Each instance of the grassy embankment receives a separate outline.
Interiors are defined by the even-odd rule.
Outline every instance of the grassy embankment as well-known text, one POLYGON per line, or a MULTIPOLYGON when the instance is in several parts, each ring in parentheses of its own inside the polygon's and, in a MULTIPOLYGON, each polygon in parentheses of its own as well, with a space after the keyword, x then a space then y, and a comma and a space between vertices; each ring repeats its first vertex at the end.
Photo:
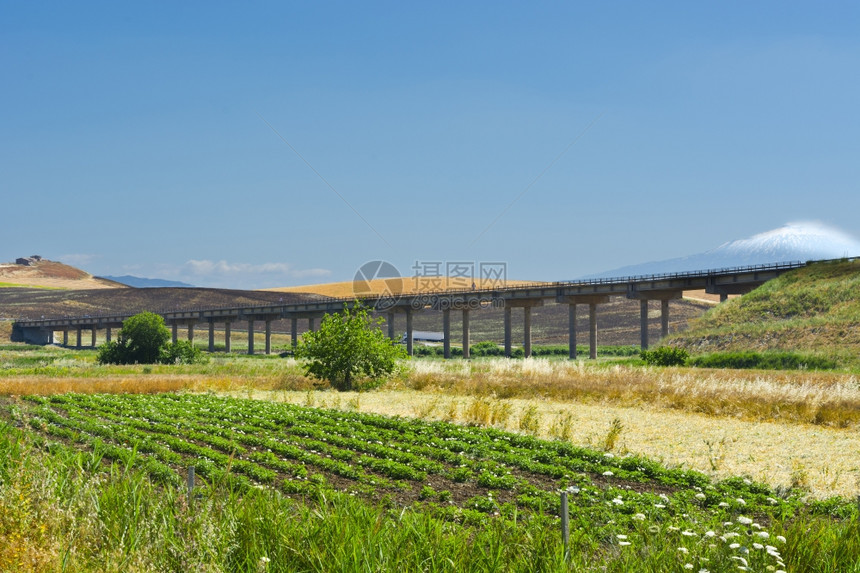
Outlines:
POLYGON ((751 293, 719 305, 692 322, 688 330, 670 337, 666 342, 673 345, 682 346, 696 354, 721 351, 767 351, 771 350, 811 352, 853 367, 860 365, 860 260, 829 263, 821 263, 793 271, 766 283, 751 293))

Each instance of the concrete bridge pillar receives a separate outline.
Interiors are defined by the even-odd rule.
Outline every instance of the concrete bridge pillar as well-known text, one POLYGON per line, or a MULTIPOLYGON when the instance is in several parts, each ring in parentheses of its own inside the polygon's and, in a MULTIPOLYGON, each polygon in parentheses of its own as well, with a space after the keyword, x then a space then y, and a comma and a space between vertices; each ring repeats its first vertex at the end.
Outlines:
POLYGON ((597 340, 596 336, 597 328, 596 322, 597 314, 596 310, 597 308, 597 304, 593 302, 589 304, 589 355, 590 359, 596 359, 597 355, 597 340))
POLYGON ((667 337, 669 333, 669 301, 665 299, 661 301, 661 337, 667 337))
POLYGON ((669 301, 682 298, 683 292, 681 289, 639 290, 629 289, 627 297, 631 299, 638 299, 640 302, 640 345, 643 350, 648 348, 649 344, 648 319, 648 300, 657 300, 661 301, 661 335, 664 336, 668 335, 669 315, 669 301))
POLYGON ((577 295, 561 296, 556 298, 556 302, 561 303, 567 303, 569 306, 568 325, 569 329, 569 358, 576 358, 577 354, 576 347, 576 310, 575 308, 577 304, 588 304, 589 310, 589 357, 594 360, 597 355, 597 304, 609 303, 609 295, 577 295))
POLYGON ((298 321, 297 317, 291 317, 291 345, 294 350, 297 346, 298 336, 298 321))
POLYGON ((63 346, 66 347, 68 346, 68 329, 64 329, 63 332, 63 346))
POLYGON ((451 359, 450 332, 450 309, 447 308, 443 310, 443 339, 444 359, 451 359))
POLYGON ((80 350, 82 347, 82 329, 81 327, 77 327, 76 332, 77 335, 76 340, 76 349, 80 350))
POLYGON ((308 320, 309 331, 315 331, 316 329, 316 321, 314 317, 309 317, 308 320))
POLYGON ((462 318, 463 336, 462 341, 463 359, 470 359, 470 316, 468 307, 462 310, 462 318))
POLYGON ((193 322, 188 322, 187 325, 187 339, 189 342, 193 342, 194 334, 194 326, 195 326, 193 322))
POLYGON ((97 330, 95 326, 94 325, 91 329, 91 347, 94 348, 96 347, 96 340, 97 330))
POLYGON ((543 306, 543 299, 505 299, 505 341, 506 345, 505 352, 506 356, 511 357, 512 322, 511 317, 512 308, 517 307, 522 307, 524 312, 524 336, 523 340, 525 357, 531 356, 531 311, 532 307, 543 306))
POLYGON ((643 298, 640 302, 640 345, 642 350, 647 349, 649 344, 648 335, 648 300, 643 298))
POLYGON ((576 303, 568 303, 569 309, 568 315, 569 337, 569 359, 573 360, 577 358, 576 337, 576 303))
POLYGON ((111 342, 112 336, 112 328, 109 326, 107 326, 106 329, 106 340, 109 344, 111 342))
POLYGON ((248 320, 248 327, 247 331, 248 341, 248 349, 247 353, 250 355, 254 355, 254 322, 253 318, 248 320))
POLYGON ((175 321, 172 324, 172 341, 175 345, 178 339, 178 325, 175 321))
MULTIPOLYGON (((413 318, 413 313, 411 308, 407 308, 405 312, 406 312, 406 324, 407 346, 407 352, 409 356, 414 356, 414 341, 413 318)), ((393 326, 393 319, 392 324, 393 326)))
POLYGON ((512 353, 512 308, 507 304, 504 309, 504 351, 506 357, 510 358, 512 353))
POLYGON ((395 332, 395 312, 392 310, 387 313, 387 320, 388 338, 391 340, 395 340, 396 337, 395 332))
POLYGON ((265 354, 271 354, 271 319, 265 320, 265 354))
POLYGON ((524 355, 526 359, 531 356, 531 306, 526 306, 523 308, 524 312, 524 355))
POLYGON ((720 302, 726 302, 728 299, 728 294, 726 293, 720 293, 720 302))
POLYGON ((225 324, 225 353, 231 353, 231 321, 226 321, 225 324))
POLYGON ((213 318, 208 321, 208 350, 210 353, 214 353, 215 347, 215 327, 214 329, 215 323, 213 318))

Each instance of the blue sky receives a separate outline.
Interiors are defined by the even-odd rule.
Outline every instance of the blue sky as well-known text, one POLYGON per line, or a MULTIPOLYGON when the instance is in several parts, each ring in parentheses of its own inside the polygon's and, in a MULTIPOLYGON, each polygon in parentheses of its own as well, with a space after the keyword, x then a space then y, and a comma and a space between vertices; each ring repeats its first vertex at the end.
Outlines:
POLYGON ((860 237, 860 36, 856 32, 860 9, 856 3, 714 2, 525 3, 284 2, 0 3, 0 209, 0 262, 34 254, 76 265, 93 273, 169 278, 203 286, 258 288, 351 279, 365 261, 386 259, 407 275, 415 262, 506 262, 508 278, 542 280, 565 279, 626 265, 693 254, 797 220, 817 220, 860 237))

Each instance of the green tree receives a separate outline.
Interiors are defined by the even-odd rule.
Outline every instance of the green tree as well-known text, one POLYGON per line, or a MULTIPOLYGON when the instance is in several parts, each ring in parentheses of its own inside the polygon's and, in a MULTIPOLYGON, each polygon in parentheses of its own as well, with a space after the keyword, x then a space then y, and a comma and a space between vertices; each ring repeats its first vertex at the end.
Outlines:
POLYGON ((405 349, 386 337, 380 327, 383 319, 372 320, 367 309, 357 305, 350 310, 345 304, 343 312, 328 315, 322 320, 319 330, 305 333, 295 353, 298 358, 307 360, 306 369, 307 374, 329 382, 336 389, 342 391, 371 388, 379 384, 396 370, 398 359, 407 357, 405 349))
POLYGON ((161 316, 150 312, 142 312, 125 320, 116 340, 105 344, 101 347, 97 358, 100 363, 129 364, 150 364, 159 362, 176 361, 177 357, 185 357, 188 353, 183 349, 171 349, 173 345, 168 344, 171 335, 161 316))

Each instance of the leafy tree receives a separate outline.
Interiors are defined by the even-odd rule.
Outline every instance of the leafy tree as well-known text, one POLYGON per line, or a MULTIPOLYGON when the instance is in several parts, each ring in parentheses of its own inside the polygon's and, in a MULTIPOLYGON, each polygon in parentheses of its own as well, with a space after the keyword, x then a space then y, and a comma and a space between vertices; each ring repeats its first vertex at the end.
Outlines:
POLYGON ((161 316, 150 312, 142 312, 124 321, 122 329, 118 333, 117 340, 107 343, 100 348, 97 359, 101 364, 113 364, 192 363, 200 360, 202 352, 187 341, 169 342, 171 335, 161 316))
POLYGON ((336 390, 345 391, 375 387, 396 370, 398 359, 408 357, 404 349, 386 337, 381 328, 382 319, 372 320, 366 308, 357 305, 351 309, 345 307, 341 313, 327 315, 321 322, 319 330, 305 333, 295 353, 297 357, 307 360, 306 369, 307 374, 329 382, 336 390), (355 381, 363 377, 361 384, 355 381))

